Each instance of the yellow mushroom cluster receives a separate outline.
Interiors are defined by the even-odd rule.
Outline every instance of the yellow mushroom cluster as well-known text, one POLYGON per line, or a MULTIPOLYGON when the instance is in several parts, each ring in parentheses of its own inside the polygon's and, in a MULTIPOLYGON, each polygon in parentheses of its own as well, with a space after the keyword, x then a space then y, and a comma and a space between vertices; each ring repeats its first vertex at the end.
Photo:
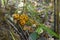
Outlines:
POLYGON ((22 14, 22 16, 21 14, 19 20, 20 18, 20 24, 22 25, 26 24, 26 21, 28 21, 28 16, 26 14, 22 14))
POLYGON ((28 20, 28 15, 24 14, 18 15, 20 14, 13 14, 13 18, 17 20, 19 20, 20 25, 25 25, 28 20))
POLYGON ((19 20, 20 15, 15 13, 15 14, 12 15, 14 19, 15 20, 19 20))

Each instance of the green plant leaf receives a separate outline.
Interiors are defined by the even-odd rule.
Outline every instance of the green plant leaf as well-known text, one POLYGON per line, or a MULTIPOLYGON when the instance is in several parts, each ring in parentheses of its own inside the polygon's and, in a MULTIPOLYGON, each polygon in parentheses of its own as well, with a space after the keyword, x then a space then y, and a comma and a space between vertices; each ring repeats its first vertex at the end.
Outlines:
POLYGON ((12 35, 13 40, 15 40, 14 34, 10 31, 11 37, 12 35))
POLYGON ((29 35, 29 40, 36 40, 38 38, 38 34, 35 32, 33 32, 33 33, 29 35))
POLYGON ((39 27, 36 29, 36 32, 40 35, 42 32, 43 34, 43 29, 39 27))
POLYGON ((40 28, 44 29, 44 30, 50 34, 52 36, 56 36, 54 37, 59 38, 58 33, 57 35, 54 31, 42 24, 40 24, 40 28))
POLYGON ((3 7, 4 5, 4 0, 1 0, 1 3, 3 7))

